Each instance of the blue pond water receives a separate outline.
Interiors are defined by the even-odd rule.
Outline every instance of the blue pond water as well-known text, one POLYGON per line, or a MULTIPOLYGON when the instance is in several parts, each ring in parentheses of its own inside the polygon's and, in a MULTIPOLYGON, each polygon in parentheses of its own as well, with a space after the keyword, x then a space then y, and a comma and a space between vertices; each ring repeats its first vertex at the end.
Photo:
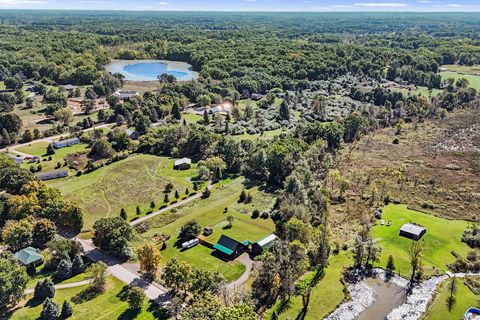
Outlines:
POLYGON ((186 81, 198 78, 198 74, 192 70, 192 66, 183 62, 160 60, 118 60, 107 66, 107 70, 112 73, 120 73, 125 76, 125 80, 134 81, 156 81, 159 74, 166 73, 175 76, 180 81, 186 81))

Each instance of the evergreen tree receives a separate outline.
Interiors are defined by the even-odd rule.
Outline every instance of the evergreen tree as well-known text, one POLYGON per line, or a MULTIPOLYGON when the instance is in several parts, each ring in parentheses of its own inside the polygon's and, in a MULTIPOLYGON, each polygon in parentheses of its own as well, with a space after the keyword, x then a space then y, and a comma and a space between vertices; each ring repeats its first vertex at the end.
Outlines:
POLYGON ((125 209, 123 208, 121 208, 120 215, 120 216, 123 220, 127 220, 127 214, 125 209))
POLYGON ((247 198, 247 194, 245 190, 246 189, 243 189, 240 194, 239 199, 240 200, 237 202, 242 203, 246 202, 247 198))
POLYGON ((72 264, 72 274, 74 275, 81 274, 84 270, 85 267, 84 264, 83 260, 81 256, 77 254, 74 258, 72 264))
POLYGON ((43 307, 40 316, 41 319, 46 320, 55 320, 59 316, 59 312, 58 305, 53 301, 49 298, 46 298, 43 304, 43 307))
POLYGON ((139 215, 141 214, 141 211, 138 205, 136 208, 136 214, 139 215))
POLYGON ((175 192, 174 197, 177 199, 179 199, 180 196, 178 191, 176 189, 175 192))
POLYGON ((55 295, 55 289, 54 284, 50 278, 46 278, 42 281, 40 281, 36 284, 34 292, 34 298, 39 300, 42 301, 46 299, 47 298, 53 298, 55 295))
POLYGON ((61 280, 70 278, 72 275, 72 263, 68 257, 64 257, 66 258, 62 259, 57 267, 57 270, 55 276, 57 279, 61 279, 61 280))
POLYGON ((172 115, 174 119, 180 120, 181 118, 181 114, 180 109, 178 103, 174 102, 172 108, 172 115))
POLYGON ((62 319, 66 319, 72 316, 73 314, 73 309, 70 303, 66 300, 65 300, 62 306, 61 317, 62 319))
POLYGON ((279 111, 279 115, 280 119, 285 120, 289 120, 290 118, 290 108, 285 99, 280 106, 279 111))
POLYGON ((47 148, 46 153, 48 155, 52 155, 56 153, 54 152, 56 152, 54 147, 52 143, 50 143, 47 148))
POLYGON ((164 197, 164 203, 168 203, 169 202, 169 198, 168 194, 165 194, 164 197))
POLYGON ((203 121, 205 125, 208 125, 210 122, 209 116, 207 110, 205 110, 203 116, 203 121))
POLYGON ((392 255, 389 255, 387 262, 386 269, 388 272, 388 273, 392 274, 395 269, 396 268, 394 263, 394 259, 392 255))
POLYGON ((152 210, 155 209, 156 205, 154 201, 151 201, 150 206, 150 207, 152 210))

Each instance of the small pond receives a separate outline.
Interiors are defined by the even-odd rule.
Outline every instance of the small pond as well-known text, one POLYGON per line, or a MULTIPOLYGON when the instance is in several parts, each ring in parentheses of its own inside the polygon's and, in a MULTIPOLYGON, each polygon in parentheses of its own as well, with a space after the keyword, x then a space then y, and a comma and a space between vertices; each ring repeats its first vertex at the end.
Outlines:
POLYGON ((384 319, 392 310, 405 302, 406 297, 404 288, 401 287, 392 282, 386 282, 379 278, 369 278, 367 281, 368 286, 370 286, 375 292, 375 300, 372 305, 367 308, 359 315, 357 319, 361 320, 384 319))
POLYGON ((110 72, 122 74, 125 78, 125 80, 132 81, 157 81, 158 75, 165 73, 175 76, 178 81, 187 81, 195 79, 198 77, 198 73, 194 71, 191 65, 185 62, 162 60, 115 60, 105 68, 110 72))

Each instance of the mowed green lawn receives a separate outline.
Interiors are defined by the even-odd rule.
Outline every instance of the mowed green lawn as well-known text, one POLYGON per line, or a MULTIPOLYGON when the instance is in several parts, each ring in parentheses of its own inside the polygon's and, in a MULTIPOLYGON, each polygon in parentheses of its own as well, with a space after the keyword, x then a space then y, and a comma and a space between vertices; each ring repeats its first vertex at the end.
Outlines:
MULTIPOLYGON (((333 256, 329 259, 329 264, 324 273, 323 277, 312 289, 308 311, 303 319, 322 319, 335 310, 338 305, 341 304, 345 297, 343 290, 343 285, 341 282, 343 268, 351 265, 352 261, 351 255, 347 252, 343 251, 337 255, 333 256)), ((277 310, 280 319, 284 320, 289 319, 297 319, 303 307, 302 296, 297 295, 292 297, 288 303, 283 308, 279 308, 282 302, 278 302, 273 309, 269 310, 267 320, 271 315, 273 310, 277 310)), ((312 277, 314 273, 309 273, 304 277, 312 277)))
POLYGON ((155 202, 157 210, 163 203, 165 186, 171 182, 174 186, 174 190, 170 195, 170 201, 174 200, 174 191, 177 189, 182 199, 184 197, 186 188, 193 190, 190 179, 196 175, 195 164, 190 170, 178 171, 173 169, 174 159, 149 155, 132 155, 126 159, 101 168, 79 177, 73 176, 65 179, 49 181, 48 185, 59 189, 67 200, 75 201, 85 212, 84 219, 86 229, 91 227, 96 220, 103 217, 118 216, 122 207, 126 209, 129 219, 136 217, 136 207, 140 206, 142 216, 151 211, 150 206, 151 201, 155 202))
MULTIPOLYGON (((48 160, 49 156, 46 155, 46 149, 49 143, 47 142, 38 142, 36 143, 32 143, 31 145, 19 148, 17 150, 31 155, 39 157, 43 157, 41 162, 42 168, 42 172, 46 172, 50 171, 55 170, 59 162, 63 165, 65 157, 70 154, 84 152, 88 152, 89 150, 87 144, 78 144, 63 148, 57 149, 56 150, 55 154, 51 155, 52 160, 48 160)), ((25 163, 21 165, 23 168, 28 169, 32 166, 36 167, 39 165, 35 163, 25 163)), ((68 167, 63 167, 61 168, 65 169, 68 167)))
POLYGON ((467 79, 471 87, 477 90, 480 90, 480 76, 465 73, 461 73, 452 71, 445 71, 440 73, 443 81, 448 80, 446 79, 452 78, 456 80, 463 78, 467 79))
POLYGON ((456 281, 457 286, 456 301, 451 311, 448 310, 447 299, 450 295, 449 289, 449 285, 452 279, 448 279, 440 284, 437 288, 437 292, 428 309, 423 319, 428 320, 455 320, 462 319, 466 311, 469 307, 480 307, 480 296, 474 294, 464 282, 464 279, 458 278, 456 281))
MULTIPOLYGON (((94 319, 99 320, 103 319, 107 320, 116 319, 137 319, 141 320, 160 319, 169 319, 160 309, 159 311, 157 306, 152 306, 148 301, 137 315, 128 308, 128 303, 122 300, 117 296, 121 291, 125 284, 113 277, 108 277, 107 282, 107 289, 104 293, 90 300, 77 304, 74 303, 70 300, 86 288, 86 286, 57 290, 53 300, 61 307, 64 300, 69 301, 73 308, 73 315, 70 319, 74 320, 77 319, 94 319)), ((30 304, 27 302, 33 297, 29 294, 26 299, 18 305, 9 319, 18 320, 30 320, 38 318, 42 309, 42 305, 30 304)))
POLYGON ((216 270, 223 274, 229 281, 236 279, 244 272, 245 267, 238 263, 227 263, 211 255, 212 250, 201 245, 185 251, 179 250, 175 245, 179 231, 184 224, 191 220, 197 220, 202 227, 211 226, 215 232, 207 238, 209 242, 215 244, 223 233, 241 242, 247 240, 255 242, 274 231, 274 225, 272 219, 251 219, 251 212, 256 208, 261 211, 271 207, 274 200, 273 195, 259 190, 255 187, 248 190, 253 195, 253 202, 249 204, 241 204, 237 202, 244 183, 244 178, 238 178, 224 182, 215 186, 209 198, 190 203, 180 208, 154 218, 148 222, 149 230, 144 233, 138 235, 134 242, 134 247, 143 242, 152 240, 156 234, 166 234, 171 237, 167 244, 167 249, 162 252, 162 262, 165 263, 175 256, 181 261, 185 261, 195 267, 211 270, 216 270), (226 220, 231 214, 234 218, 232 229, 222 229, 227 224, 226 220), (226 206, 228 210, 224 213, 226 206))
POLYGON ((383 214, 382 219, 393 222, 391 226, 382 225, 378 224, 372 228, 371 233, 372 238, 377 239, 378 243, 382 248, 381 260, 379 266, 385 267, 387 259, 390 254, 394 257, 396 267, 396 271, 405 276, 409 274, 410 270, 410 264, 406 249, 411 247, 412 240, 398 236, 400 227, 405 223, 412 222, 423 226, 428 230, 421 240, 424 244, 424 248, 422 262, 424 268, 427 273, 433 272, 432 267, 443 272, 447 270, 447 264, 454 262, 455 259, 451 252, 452 250, 465 257, 470 248, 460 240, 462 235, 468 224, 466 221, 452 220, 448 220, 436 217, 431 215, 408 209, 406 205, 388 205, 383 210, 383 214))

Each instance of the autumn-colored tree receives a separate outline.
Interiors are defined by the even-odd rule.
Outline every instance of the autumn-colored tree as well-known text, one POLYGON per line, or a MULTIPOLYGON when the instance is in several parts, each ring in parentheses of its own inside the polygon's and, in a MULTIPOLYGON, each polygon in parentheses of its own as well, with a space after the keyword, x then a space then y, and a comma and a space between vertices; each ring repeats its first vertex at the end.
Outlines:
POLYGON ((155 278, 160 262, 161 257, 160 252, 156 246, 152 243, 145 243, 137 249, 137 253, 140 264, 140 270, 146 274, 151 279, 155 278))

